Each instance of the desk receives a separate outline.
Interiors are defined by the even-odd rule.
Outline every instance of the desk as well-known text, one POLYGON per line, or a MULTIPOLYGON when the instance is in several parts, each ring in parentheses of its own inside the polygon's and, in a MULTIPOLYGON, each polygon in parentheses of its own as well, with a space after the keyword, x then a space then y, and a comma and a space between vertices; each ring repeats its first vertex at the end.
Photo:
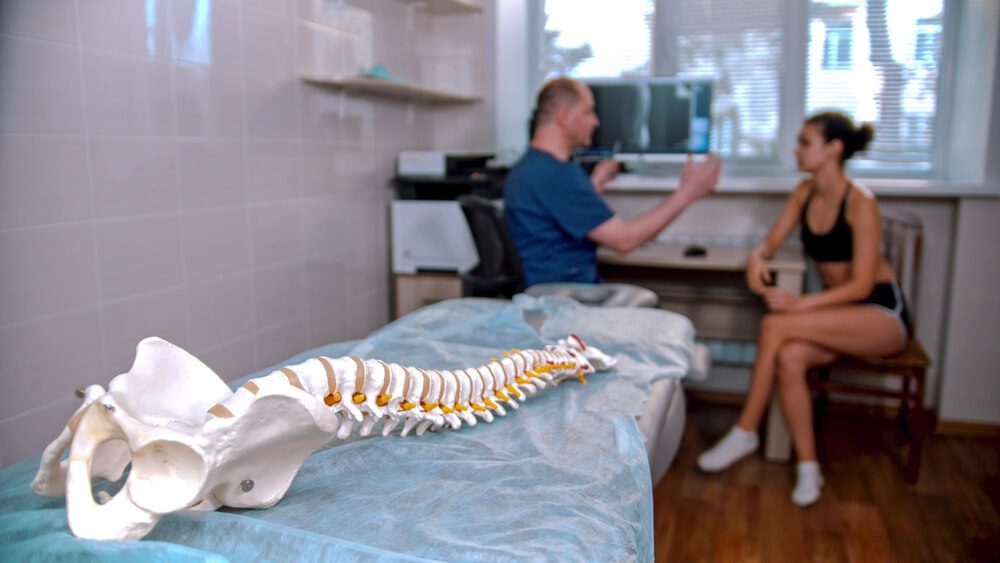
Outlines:
MULTIPOLYGON (((659 278, 663 277, 657 270, 671 270, 681 272, 721 273, 726 277, 719 280, 731 287, 735 284, 743 285, 745 267, 750 248, 736 245, 706 245, 706 256, 694 257, 684 257, 685 244, 676 243, 654 242, 643 246, 628 254, 621 254, 604 247, 599 248, 598 257, 603 272, 610 266, 609 282, 616 275, 620 276, 643 269, 652 270, 659 278)), ((801 294, 806 270, 806 264, 799 249, 782 248, 768 264, 775 276, 776 285, 796 295, 801 294)), ((790 439, 776 394, 772 399, 768 414, 767 433, 765 437, 765 458, 774 461, 787 461, 790 457, 790 439)), ((639 279, 623 279, 619 277, 615 280, 643 284, 639 279)), ((746 330, 736 329, 738 337, 748 338, 746 330)), ((744 288, 741 294, 735 294, 737 299, 746 299, 748 294, 744 288)), ((712 284, 704 279, 695 279, 696 284, 712 284)), ((696 328, 701 329, 696 321, 696 328)))

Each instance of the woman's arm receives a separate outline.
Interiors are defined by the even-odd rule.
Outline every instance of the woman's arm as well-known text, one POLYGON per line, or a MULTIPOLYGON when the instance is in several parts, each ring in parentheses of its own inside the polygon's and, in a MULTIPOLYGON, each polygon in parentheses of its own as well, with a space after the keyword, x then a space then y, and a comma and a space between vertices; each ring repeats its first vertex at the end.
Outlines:
POLYGON ((791 299, 779 296, 777 291, 769 290, 770 295, 765 297, 770 308, 777 310, 797 310, 812 309, 859 302, 866 298, 872 290, 880 260, 881 220, 874 195, 861 189, 855 189, 847 210, 847 221, 851 225, 853 234, 853 253, 850 278, 843 283, 822 291, 791 299), (782 301, 786 302, 786 307, 780 306, 782 301), (772 299, 778 307, 772 306, 772 299))
POLYGON ((772 280, 772 275, 768 268, 766 263, 775 253, 798 223, 803 206, 811 189, 811 184, 807 182, 801 182, 788 198, 783 209, 778 218, 765 237, 751 251, 747 261, 746 278, 749 287, 754 294, 762 295, 772 280))

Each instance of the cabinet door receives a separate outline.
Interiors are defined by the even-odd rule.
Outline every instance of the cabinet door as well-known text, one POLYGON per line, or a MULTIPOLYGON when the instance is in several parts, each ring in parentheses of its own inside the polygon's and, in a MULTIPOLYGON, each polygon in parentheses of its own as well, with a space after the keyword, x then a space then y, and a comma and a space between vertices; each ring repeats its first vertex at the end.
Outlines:
POLYGON ((457 275, 441 274, 396 274, 394 278, 394 293, 395 299, 394 318, 398 318, 417 309, 446 299, 462 297, 461 279, 457 275))

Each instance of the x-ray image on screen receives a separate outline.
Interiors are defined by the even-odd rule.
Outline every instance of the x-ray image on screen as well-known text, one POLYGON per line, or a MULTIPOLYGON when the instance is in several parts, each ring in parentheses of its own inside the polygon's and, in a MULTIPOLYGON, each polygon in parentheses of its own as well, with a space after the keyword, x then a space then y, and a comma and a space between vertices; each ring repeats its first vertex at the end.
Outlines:
POLYGON ((590 154, 626 153, 656 154, 706 153, 709 149, 712 85, 711 81, 661 78, 585 80, 594 95, 596 110, 600 125, 593 135, 592 145, 582 152, 590 154))

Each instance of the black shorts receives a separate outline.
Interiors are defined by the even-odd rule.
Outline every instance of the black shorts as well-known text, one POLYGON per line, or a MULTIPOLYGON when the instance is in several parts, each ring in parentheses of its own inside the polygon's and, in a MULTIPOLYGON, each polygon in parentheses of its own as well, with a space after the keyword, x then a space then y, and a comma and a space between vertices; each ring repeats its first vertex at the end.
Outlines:
POLYGON ((878 308, 896 319, 903 334, 904 342, 908 340, 912 330, 907 307, 901 291, 896 282, 882 282, 876 284, 867 298, 861 303, 878 308))

